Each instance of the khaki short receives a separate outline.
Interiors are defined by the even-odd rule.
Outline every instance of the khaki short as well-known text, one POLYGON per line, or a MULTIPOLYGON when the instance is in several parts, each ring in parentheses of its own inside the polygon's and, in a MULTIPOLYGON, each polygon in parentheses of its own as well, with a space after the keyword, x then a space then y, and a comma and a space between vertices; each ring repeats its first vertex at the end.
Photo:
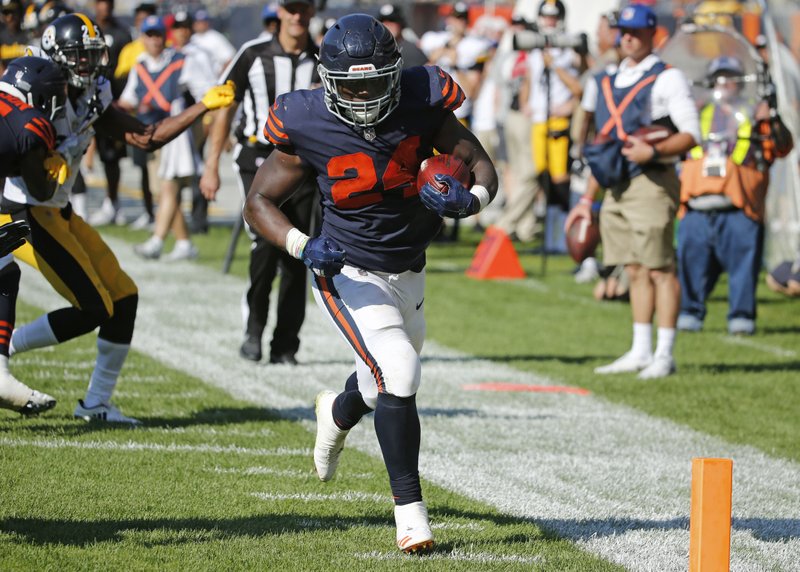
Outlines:
POLYGON ((652 269, 666 268, 675 264, 674 221, 679 203, 680 185, 677 175, 672 167, 666 167, 662 170, 653 169, 632 179, 624 190, 607 190, 600 213, 600 226, 604 264, 608 266, 617 265, 639 264, 652 269))

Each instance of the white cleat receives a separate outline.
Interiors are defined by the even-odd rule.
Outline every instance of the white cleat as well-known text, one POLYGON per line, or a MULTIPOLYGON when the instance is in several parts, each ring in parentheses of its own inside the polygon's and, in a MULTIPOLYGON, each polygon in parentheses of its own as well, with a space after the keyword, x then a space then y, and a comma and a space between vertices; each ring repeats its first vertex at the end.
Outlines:
POLYGON ((193 243, 186 241, 188 242, 177 242, 175 246, 171 252, 164 256, 164 260, 169 261, 189 260, 193 260, 197 258, 199 254, 199 251, 193 243))
POLYGON ((145 259, 155 260, 161 257, 163 245, 158 243, 160 242, 149 239, 143 243, 134 246, 134 252, 139 256, 145 259))
POLYGON ((49 395, 36 390, 32 390, 30 398, 27 402, 18 412, 24 415, 36 415, 54 408, 56 404, 56 399, 49 395))
POLYGON ((422 501, 395 507, 395 517, 397 528, 396 542, 399 549, 407 554, 419 554, 430 551, 433 547, 434 543, 433 535, 430 526, 427 508, 422 501))
POLYGON ((315 406, 315 410, 317 421, 317 430, 314 451, 314 461, 317 473, 321 481, 328 481, 334 476, 344 444, 345 439, 349 431, 340 429, 334 422, 332 411, 332 406, 337 394, 330 390, 324 390, 317 395, 315 406))
POLYGON ((662 378, 674 374, 676 371, 676 365, 672 356, 659 356, 657 355, 649 366, 645 368, 638 374, 637 378, 645 380, 662 378))
POLYGON ((108 225, 115 221, 117 214, 117 210, 108 198, 106 198, 99 209, 91 214, 87 222, 92 226, 103 226, 108 225))
POLYGON ((154 225, 154 221, 146 212, 143 213, 133 221, 129 224, 129 228, 133 230, 153 230, 154 225))
POLYGON ((109 402, 105 404, 99 404, 93 407, 86 407, 83 400, 78 400, 78 405, 74 412, 74 417, 82 419, 86 421, 103 421, 111 423, 124 423, 133 425, 137 425, 141 423, 139 420, 123 415, 119 409, 109 402))
POLYGON ((602 375, 634 372, 642 370, 648 367, 653 361, 653 357, 651 354, 641 355, 635 355, 630 351, 625 354, 610 364, 598 367, 594 369, 594 373, 602 375))

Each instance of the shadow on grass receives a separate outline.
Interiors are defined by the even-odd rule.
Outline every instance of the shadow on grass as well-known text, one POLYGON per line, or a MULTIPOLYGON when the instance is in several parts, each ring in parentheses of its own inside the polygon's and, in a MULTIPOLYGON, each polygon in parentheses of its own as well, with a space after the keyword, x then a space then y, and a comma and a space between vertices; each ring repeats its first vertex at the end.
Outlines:
MULTIPOLYGON (((312 530, 343 531, 355 528, 372 527, 394 528, 391 518, 365 515, 354 517, 301 514, 262 514, 235 518, 174 518, 99 520, 80 520, 33 518, 7 518, 0 521, 0 528, 17 543, 45 546, 59 546, 88 547, 101 542, 121 542, 134 533, 159 533, 152 540, 137 536, 133 542, 147 546, 191 544, 199 542, 293 534, 307 534, 312 530), (174 533, 174 538, 165 537, 163 532, 174 533)), ((495 531, 484 540, 495 546, 499 543, 507 545, 528 543, 535 540, 578 541, 601 537, 612 537, 635 531, 669 531, 689 529, 689 519, 685 517, 660 520, 656 519, 551 519, 539 520, 519 518, 486 512, 465 511, 446 508, 432 511, 433 524, 443 517, 488 522, 499 528, 514 527, 504 536, 495 531), (539 528, 530 534, 521 533, 517 527, 521 524, 528 524, 539 528)), ((800 538, 800 518, 735 518, 732 523, 732 529, 750 532, 760 541, 781 543, 800 538)), ((473 546, 482 542, 481 534, 471 534, 463 540, 473 546)), ((456 547, 448 543, 437 545, 437 552, 448 552, 456 547)))
POLYGON ((695 365, 691 368, 698 372, 719 374, 724 373, 759 373, 772 372, 791 371, 795 372, 800 371, 800 362, 799 360, 768 363, 721 363, 701 365, 695 365))

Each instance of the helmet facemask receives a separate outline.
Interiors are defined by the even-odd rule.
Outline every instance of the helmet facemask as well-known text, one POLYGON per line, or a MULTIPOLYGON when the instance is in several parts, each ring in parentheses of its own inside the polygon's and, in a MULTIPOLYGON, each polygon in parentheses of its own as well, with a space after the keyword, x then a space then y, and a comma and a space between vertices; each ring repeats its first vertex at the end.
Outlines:
POLYGON ((363 128, 374 127, 386 118, 399 105, 400 95, 400 78, 402 67, 402 58, 398 58, 393 64, 377 70, 373 64, 352 65, 348 71, 327 70, 321 63, 318 67, 318 72, 323 83, 325 94, 325 103, 331 112, 347 124, 363 128))

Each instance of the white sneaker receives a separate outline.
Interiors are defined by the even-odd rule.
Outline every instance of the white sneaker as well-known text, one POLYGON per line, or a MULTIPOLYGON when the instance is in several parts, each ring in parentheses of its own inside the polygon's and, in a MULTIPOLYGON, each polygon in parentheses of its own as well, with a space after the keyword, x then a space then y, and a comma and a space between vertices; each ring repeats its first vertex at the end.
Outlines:
POLYGON ((638 374, 637 378, 645 380, 650 379, 656 379, 668 376, 676 372, 676 365, 673 357, 669 355, 663 356, 656 355, 650 365, 645 368, 638 374))
POLYGON ((134 246, 134 252, 139 256, 146 259, 150 259, 154 260, 159 258, 161 255, 163 247, 163 242, 151 239, 149 239, 143 243, 134 246))
POLYGON ((114 220, 114 224, 117 226, 126 226, 127 224, 127 218, 123 212, 122 209, 118 209, 115 216, 114 220))
POLYGON ((126 416, 116 407, 110 403, 102 404, 102 403, 90 408, 85 406, 83 400, 78 400, 78 405, 74 412, 74 417, 83 419, 87 421, 102 421, 114 423, 125 423, 133 425, 137 425, 141 423, 139 420, 126 416))
POLYGON ((317 421, 317 430, 314 451, 314 461, 317 473, 321 481, 327 481, 331 479, 336 471, 341 453, 344 447, 344 442, 349 430, 342 430, 334 422, 332 411, 332 406, 337 394, 329 389, 319 393, 316 398, 315 409, 317 421))
POLYGON ((19 411, 22 415, 36 415, 53 408, 56 404, 56 399, 49 395, 33 389, 31 395, 28 401, 19 411))
POLYGON ((427 552, 433 548, 434 541, 429 521, 428 513, 424 502, 416 502, 409 504, 395 507, 395 517, 397 529, 396 541, 399 549, 408 554, 427 552))
POLYGON ((154 221, 147 212, 144 212, 132 222, 129 224, 129 228, 133 230, 152 230, 153 224, 154 226, 154 221))
POLYGON ((598 367, 594 369, 594 373, 602 375, 633 372, 645 369, 653 362, 653 357, 651 354, 641 355, 636 355, 629 351, 625 354, 610 364, 598 367))
POLYGON ((199 254, 199 251, 195 245, 189 241, 178 241, 171 252, 164 257, 164 260, 170 261, 189 260, 193 260, 197 258, 199 254))
POLYGON ((92 226, 101 226, 108 225, 115 221, 117 211, 110 199, 105 198, 99 210, 96 211, 91 214, 87 222, 92 226))
POLYGON ((575 282, 580 284, 592 282, 600 277, 598 264, 595 258, 589 257, 582 262, 578 271, 574 275, 575 282))

